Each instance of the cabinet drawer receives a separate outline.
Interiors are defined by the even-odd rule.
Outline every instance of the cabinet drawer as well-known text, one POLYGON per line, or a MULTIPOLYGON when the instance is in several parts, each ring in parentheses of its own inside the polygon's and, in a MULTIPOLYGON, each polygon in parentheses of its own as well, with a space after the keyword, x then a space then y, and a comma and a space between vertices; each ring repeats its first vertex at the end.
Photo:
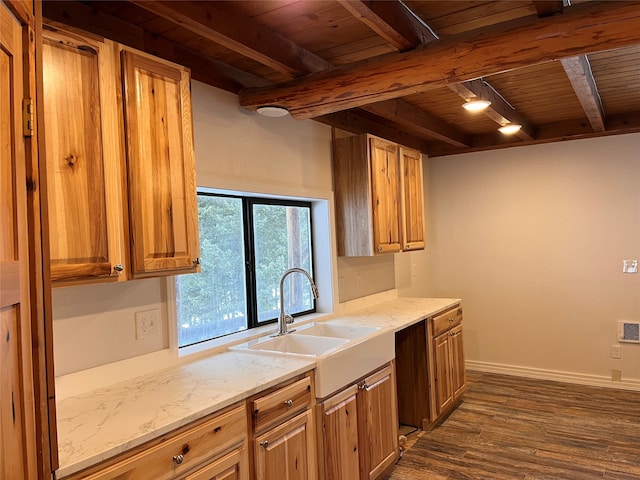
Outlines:
POLYGON ((440 314, 432 319, 433 336, 436 336, 441 333, 460 323, 462 320, 462 308, 459 306, 454 307, 454 308, 440 314))
POLYGON ((301 411, 310 407, 312 399, 311 390, 311 381, 310 377, 305 377, 270 394, 266 395, 251 402, 251 406, 253 414, 254 431, 257 432, 273 424, 282 422, 287 418, 301 411))
POLYGON ((242 443, 246 438, 246 415, 244 405, 219 416, 177 435, 171 436, 161 443, 112 465, 101 469, 96 473, 87 476, 83 475, 74 478, 84 478, 88 480, 100 480, 121 479, 134 480, 162 480, 169 479, 188 471, 209 459, 237 444, 242 443))

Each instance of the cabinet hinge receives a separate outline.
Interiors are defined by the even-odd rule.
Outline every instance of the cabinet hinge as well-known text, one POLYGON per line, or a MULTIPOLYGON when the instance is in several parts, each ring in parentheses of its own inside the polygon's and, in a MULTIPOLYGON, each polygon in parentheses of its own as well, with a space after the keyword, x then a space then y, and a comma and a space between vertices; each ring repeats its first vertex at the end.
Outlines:
POLYGON ((23 124, 23 135, 26 137, 30 137, 34 135, 35 126, 34 123, 34 109, 33 100, 30 98, 25 98, 22 102, 23 124))

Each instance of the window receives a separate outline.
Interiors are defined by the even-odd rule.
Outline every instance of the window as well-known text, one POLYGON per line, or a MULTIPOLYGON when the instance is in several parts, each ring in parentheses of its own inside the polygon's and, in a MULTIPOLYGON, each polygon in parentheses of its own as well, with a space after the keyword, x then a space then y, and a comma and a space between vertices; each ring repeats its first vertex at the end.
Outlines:
MULTIPOLYGON (((303 268, 313 276, 311 231, 311 203, 282 200, 214 194, 199 192, 198 200, 201 252, 201 273, 177 276, 176 283, 178 333, 178 346, 183 347, 276 321, 280 309, 279 286, 280 278, 287 269, 294 267, 303 268)), ((287 314, 298 315, 315 311, 315 302, 306 278, 300 274, 288 275, 284 288, 284 300, 287 314)))

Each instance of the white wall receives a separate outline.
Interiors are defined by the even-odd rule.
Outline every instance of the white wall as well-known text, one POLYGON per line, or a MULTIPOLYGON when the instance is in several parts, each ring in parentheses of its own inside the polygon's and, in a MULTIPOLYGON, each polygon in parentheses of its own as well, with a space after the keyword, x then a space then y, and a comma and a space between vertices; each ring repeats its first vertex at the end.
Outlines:
POLYGON ((621 370, 623 381, 640 381, 640 345, 622 344, 622 360, 610 359, 610 346, 616 343, 616 324, 619 319, 640 320, 640 275, 622 274, 622 260, 640 258, 640 134, 625 135, 429 159, 426 200, 430 213, 425 267, 429 277, 424 283, 424 295, 464 298, 465 312, 465 346, 467 359, 485 368, 497 367, 546 374, 559 373, 603 380, 611 379, 611 370, 621 370))
POLYGON ((163 279, 146 279, 103 285, 91 285, 53 289, 54 361, 56 375, 62 375, 112 362, 116 359, 124 359, 168 348, 168 333, 166 323, 167 315, 163 279), (160 323, 157 335, 137 340, 135 329, 135 313, 157 309, 160 323))
MULTIPOLYGON (((314 121, 297 121, 291 118, 266 118, 239 108, 236 96, 194 81, 192 86, 195 150, 198 186, 281 195, 332 199, 331 150, 331 129, 314 121)), ((81 286, 55 290, 53 299, 54 313, 54 347, 56 375, 61 375, 167 348, 168 321, 163 279, 127 281, 120 285, 81 286), (135 336, 135 312, 155 307, 159 307, 163 334, 153 341, 136 341, 135 336), (124 308, 122 298, 128 299, 124 308)), ((394 287, 393 258, 382 261, 365 259, 336 264, 334 247, 327 241, 315 244, 317 259, 315 268, 324 278, 319 301, 324 312, 330 310, 337 295, 337 284, 331 292, 331 276, 346 278, 344 301, 394 287), (365 280, 352 286, 350 280, 359 276, 365 280)), ((327 207, 321 205, 313 212, 330 216, 327 207)), ((327 239, 332 232, 324 232, 327 239)))
MULTIPOLYGON (((375 258, 337 259, 338 300, 343 302, 396 286, 402 296, 462 297, 465 305, 465 346, 468 360, 477 365, 546 372, 557 371, 609 379, 613 368, 622 371, 623 380, 640 379, 640 345, 622 345, 622 360, 609 359, 609 346, 614 344, 617 319, 640 320, 640 275, 621 274, 622 259, 640 257, 640 135, 636 134, 429 159, 425 163, 427 246, 425 251, 375 258)), ((214 187, 294 195, 331 195, 330 128, 310 121, 299 122, 290 118, 270 119, 240 110, 235 96, 193 81, 194 130, 198 183, 214 187)), ((109 285, 75 287, 54 290, 54 341, 57 376, 167 347, 167 306, 162 280, 152 279, 109 285), (151 342, 135 341, 134 314, 149 308, 159 308, 163 325, 160 336, 151 342)), ((330 250, 324 257, 327 263, 335 261, 330 250)))

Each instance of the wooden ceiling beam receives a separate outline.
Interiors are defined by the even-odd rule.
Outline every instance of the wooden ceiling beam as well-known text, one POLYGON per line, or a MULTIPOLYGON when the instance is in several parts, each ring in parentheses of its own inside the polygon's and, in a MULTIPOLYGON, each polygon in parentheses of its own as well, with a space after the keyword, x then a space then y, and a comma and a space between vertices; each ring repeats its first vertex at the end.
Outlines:
MULTIPOLYGON (((562 65, 574 91, 592 127, 595 132, 602 132, 605 130, 604 119, 604 114, 601 100, 591 68, 590 64, 586 55, 579 55, 560 59, 562 65)), ((538 14, 540 18, 562 13, 564 5, 564 0, 532 0, 538 14)))
POLYGON ((188 67, 191 71, 191 78, 236 94, 243 88, 251 86, 266 86, 271 84, 269 81, 219 61, 159 36, 145 31, 144 51, 151 54, 188 67))
POLYGON ((458 94, 463 99, 467 101, 479 98, 490 101, 491 105, 481 112, 501 126, 509 124, 519 124, 523 127, 514 135, 524 140, 530 140, 534 138, 533 130, 530 125, 528 120, 517 112, 506 100, 480 78, 475 80, 449 85, 449 89, 458 94))
MULTIPOLYGON (((437 35, 423 22, 414 15, 405 4, 398 0, 390 1, 358 0, 338 0, 339 3, 355 17, 371 28, 376 34, 385 39, 400 51, 409 50, 438 39, 437 35)), ((363 109, 420 135, 435 139, 454 146, 463 148, 469 145, 469 139, 453 127, 445 123, 427 112, 399 99, 395 99, 362 106, 363 109)))
POLYGON ((640 132, 640 112, 631 112, 607 117, 605 130, 601 132, 594 132, 589 123, 583 120, 575 120, 541 125, 537 126, 535 139, 514 144, 498 134, 472 136, 472 147, 461 149, 445 145, 434 146, 430 144, 430 149, 425 152, 430 156, 440 156, 496 149, 508 147, 530 145, 591 138, 604 136, 635 133, 640 132))
POLYGON ((304 78, 272 87, 248 89, 240 92, 240 105, 254 109, 262 105, 278 105, 288 109, 295 118, 304 119, 446 86, 484 76, 569 56, 613 49, 640 43, 640 1, 616 2, 594 1, 574 6, 561 15, 545 18, 527 17, 437 40, 415 50, 383 56, 328 71, 308 75, 304 78))
POLYGON ((87 31, 137 49, 142 50, 187 67, 191 70, 192 78, 229 92, 238 93, 242 88, 264 86, 270 83, 260 78, 216 60, 206 56, 149 32, 140 27, 102 12, 97 11, 83 3, 75 1, 52 1, 43 3, 43 15, 47 23, 60 28, 72 28, 87 31))
POLYGON ((330 63, 310 52, 278 33, 248 18, 235 17, 218 8, 211 2, 187 2, 131 0, 133 4, 170 21, 194 33, 291 77, 303 75, 309 72, 317 72, 333 67, 330 63))
POLYGON ((362 107, 365 110, 388 120, 400 126, 424 136, 435 139, 454 146, 463 148, 470 146, 470 140, 453 127, 443 122, 427 112, 412 105, 402 100, 395 99, 367 105, 362 107))
POLYGON ((399 0, 388 1, 364 0, 337 0, 340 4, 356 18, 365 24, 378 35, 386 40, 400 51, 409 50, 438 38, 428 26, 422 22, 410 11, 408 7, 399 0))
POLYGON ((359 108, 354 110, 339 112, 315 118, 314 120, 333 127, 356 134, 369 133, 423 152, 428 152, 431 147, 427 141, 416 136, 408 134, 400 129, 390 126, 384 125, 361 115, 359 108))
MULTIPOLYGON (((102 12, 98 12, 85 4, 75 1, 43 2, 48 18, 62 25, 88 31, 188 67, 191 71, 193 79, 236 94, 243 88, 271 85, 269 81, 211 58, 131 24, 102 12)), ((376 135, 396 141, 426 152, 426 141, 416 136, 396 131, 392 128, 359 115, 355 113, 316 119, 321 122, 333 126, 366 126, 367 130, 357 131, 353 133, 363 133, 367 131, 376 135)), ((309 64, 305 68, 323 68, 327 65, 309 64)), ((313 55, 304 50, 303 55, 313 55)))
POLYGON ((112 16, 96 10, 85 4, 75 1, 43 1, 42 6, 42 13, 45 20, 51 20, 63 25, 67 25, 94 33, 134 48, 143 49, 144 43, 144 29, 112 16))
POLYGON ((561 59, 561 62, 573 89, 592 127, 595 132, 603 132, 605 129, 604 114, 600 96, 598 90, 591 68, 590 64, 585 54, 578 56, 561 59))
POLYGON ((531 0, 534 6, 538 15, 538 17, 543 18, 551 16, 558 14, 563 13, 564 4, 563 0, 531 0))

